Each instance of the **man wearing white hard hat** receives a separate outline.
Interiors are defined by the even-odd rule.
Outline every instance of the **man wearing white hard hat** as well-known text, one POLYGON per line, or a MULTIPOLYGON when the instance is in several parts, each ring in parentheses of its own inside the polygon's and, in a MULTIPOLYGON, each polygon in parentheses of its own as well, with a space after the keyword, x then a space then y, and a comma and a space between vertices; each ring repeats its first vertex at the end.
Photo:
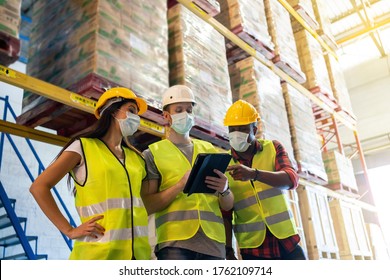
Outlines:
POLYGON ((193 107, 196 103, 192 90, 185 85, 176 85, 169 88, 163 95, 163 116, 167 120, 169 132, 167 138, 152 144, 144 152, 148 173, 148 181, 143 184, 141 193, 144 203, 149 214, 155 213, 155 218, 157 236, 156 255, 159 260, 183 260, 212 259, 216 260, 225 258, 225 237, 223 220, 220 208, 230 210, 233 205, 233 196, 228 187, 227 178, 221 171, 213 170, 218 177, 206 176, 206 184, 216 192, 212 194, 197 193, 187 196, 183 191, 196 157, 200 153, 214 153, 218 152, 211 144, 205 141, 190 138, 190 131, 194 123, 193 107))

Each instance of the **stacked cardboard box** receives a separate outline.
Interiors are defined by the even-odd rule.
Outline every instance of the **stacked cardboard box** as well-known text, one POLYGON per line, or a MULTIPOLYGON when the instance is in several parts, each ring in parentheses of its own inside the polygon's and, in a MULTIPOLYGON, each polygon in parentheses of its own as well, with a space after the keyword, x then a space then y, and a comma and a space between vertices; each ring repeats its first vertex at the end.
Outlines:
POLYGON ((233 99, 234 101, 241 99, 251 103, 257 110, 261 119, 259 123, 257 137, 272 140, 278 140, 285 147, 294 166, 296 165, 292 146, 290 133, 285 104, 279 77, 260 62, 252 57, 249 57, 241 61, 235 63, 229 66, 233 99))
MULTIPOLYGON (((34 24, 30 37, 30 53, 27 74, 78 93, 90 98, 98 99, 105 88, 119 85, 130 88, 148 101, 149 105, 159 107, 162 92, 169 87, 168 73, 168 58, 167 45, 168 39, 166 9, 166 1, 162 0, 131 1, 129 0, 117 1, 101 0, 97 1, 81 0, 70 1, 62 0, 39 1, 34 2, 32 20, 34 24)), ((26 92, 23 102, 24 113, 48 100, 26 92)))
POLYGON ((294 151, 294 155, 297 162, 298 172, 301 177, 316 183, 323 185, 327 183, 327 177, 324 165, 322 159, 320 141, 317 134, 314 117, 313 115, 311 101, 292 86, 284 82, 282 85, 283 93, 286 105, 291 136, 292 140, 292 144, 294 151))
POLYGON ((14 0, 12 1, 0 1, 0 64, 7 66, 15 61, 19 58, 20 46, 19 34, 19 30, 21 19, 20 11, 21 7, 21 0, 14 0))
POLYGON ((322 187, 308 186, 300 185, 297 190, 301 215, 307 247, 308 255, 310 260, 327 259, 340 259, 340 255, 331 213, 328 201, 328 197, 326 192, 322 187))
POLYGON ((301 69, 298 56, 293 32, 290 20, 290 13, 276 0, 264 0, 268 29, 275 47, 274 51, 275 55, 273 61, 275 64, 299 83, 303 83, 306 79, 304 74, 301 69))
POLYGON ((353 112, 351 101, 349 93, 343 72, 339 62, 337 61, 335 57, 329 54, 325 54, 324 56, 328 72, 332 90, 335 98, 339 106, 340 113, 344 112, 350 116, 354 121, 356 118, 353 112))
MULTIPOLYGON (((255 49, 267 59, 272 59, 274 56, 273 49, 274 47, 268 30, 264 4, 263 1, 237 0, 220 0, 221 13, 215 17, 218 21, 255 49)), ((229 40, 226 40, 227 45, 228 57, 229 63, 237 61, 248 56, 246 53, 229 40)))
POLYGON ((328 176, 328 187, 336 191, 354 194, 358 194, 358 189, 355 177, 351 160, 342 154, 334 150, 333 151, 323 152, 322 156, 324 163, 326 172, 328 176))
POLYGON ((321 45, 319 43, 309 32, 305 30, 294 32, 295 39, 301 67, 306 76, 306 82, 303 84, 305 88, 309 90, 331 106, 334 107, 337 105, 332 93, 331 88, 328 72, 323 54, 321 45))
POLYGON ((178 4, 168 9, 169 33, 169 62, 170 72, 169 76, 171 85, 180 84, 188 85, 193 91, 196 97, 197 105, 195 108, 196 120, 196 124, 205 128, 211 128, 215 129, 220 133, 226 134, 227 128, 223 126, 223 121, 226 111, 232 103, 231 93, 224 37, 220 34, 211 26, 198 17, 184 6, 180 4, 178 4))
POLYGON ((319 25, 319 27, 316 31, 326 43, 328 46, 334 50, 337 50, 339 47, 336 42, 333 35, 332 34, 331 27, 331 23, 329 17, 328 6, 325 2, 324 0, 312 0, 312 5, 315 17, 319 25))
MULTIPOLYGON (((319 25, 315 18, 314 12, 311 0, 287 0, 287 2, 301 17, 313 30, 317 30, 319 27, 319 25)), ((294 32, 297 31, 304 29, 304 28, 301 23, 292 16, 291 17, 291 21, 294 32)))

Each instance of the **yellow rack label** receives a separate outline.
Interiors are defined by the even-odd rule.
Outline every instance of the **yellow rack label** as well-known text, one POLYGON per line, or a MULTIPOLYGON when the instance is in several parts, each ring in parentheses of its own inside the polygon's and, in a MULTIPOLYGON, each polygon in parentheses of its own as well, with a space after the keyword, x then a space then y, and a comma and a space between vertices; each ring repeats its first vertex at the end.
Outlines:
POLYGON ((158 124, 141 118, 140 123, 141 126, 145 127, 154 131, 161 132, 159 133, 164 133, 165 128, 162 126, 158 124))
POLYGON ((6 67, 0 66, 0 75, 2 75, 13 78, 16 78, 16 72, 6 67))
POLYGON ((74 93, 73 92, 70 96, 70 98, 73 102, 82 104, 88 107, 96 108, 96 101, 90 99, 79 95, 74 93))

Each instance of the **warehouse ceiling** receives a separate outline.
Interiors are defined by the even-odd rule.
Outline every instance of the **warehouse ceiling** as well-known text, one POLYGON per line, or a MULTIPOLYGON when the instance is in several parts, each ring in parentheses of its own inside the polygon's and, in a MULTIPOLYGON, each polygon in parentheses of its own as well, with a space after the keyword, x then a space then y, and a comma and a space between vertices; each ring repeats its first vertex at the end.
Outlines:
POLYGON ((390 47, 390 0, 326 0, 327 11, 331 24, 331 32, 340 48, 338 52, 340 64, 345 68, 349 68, 373 59, 384 57, 388 55, 390 47))

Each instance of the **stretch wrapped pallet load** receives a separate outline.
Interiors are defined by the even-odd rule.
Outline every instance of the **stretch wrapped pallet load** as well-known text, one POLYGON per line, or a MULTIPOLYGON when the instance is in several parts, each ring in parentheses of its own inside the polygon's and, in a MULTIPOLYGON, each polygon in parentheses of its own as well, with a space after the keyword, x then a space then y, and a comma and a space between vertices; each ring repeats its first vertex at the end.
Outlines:
POLYGON ((324 152, 323 151, 322 156, 328 178, 328 183, 327 187, 338 192, 348 195, 354 196, 358 196, 358 188, 353 168, 352 161, 344 155, 334 150, 330 151, 324 152))
POLYGON ((321 187, 308 186, 300 185, 297 190, 301 215, 309 259, 313 260, 324 259, 340 259, 340 256, 331 214, 326 191, 321 187))
POLYGON ((184 84, 190 87, 194 92, 197 103, 195 107, 195 113, 196 117, 195 124, 211 132, 215 132, 227 136, 227 128, 223 126, 223 120, 227 110, 232 103, 230 84, 224 37, 220 34, 211 26, 198 17, 184 6, 180 4, 178 4, 168 9, 169 35, 169 66, 170 70, 169 75, 171 85, 184 84))
MULTIPOLYGON (((63 1, 53 0, 39 0, 34 2, 32 20, 34 24, 30 37, 30 55, 27 67, 27 74, 72 91, 97 100, 107 87, 120 86, 130 88, 140 96, 146 99, 149 105, 158 107, 162 93, 169 87, 168 72, 168 27, 166 13, 167 9, 165 0, 110 1, 106 0, 93 1, 85 0, 63 1)), ((23 99, 23 114, 32 110, 39 112, 38 106, 53 107, 48 100, 27 92, 23 99)), ((55 129, 59 128, 54 119, 51 124, 42 122, 49 117, 44 115, 38 116, 30 113, 18 119, 22 124, 35 123, 55 129)), ((64 114, 71 108, 53 110, 57 114, 62 110, 64 114)), ((70 122, 77 123, 70 114, 70 122)))
POLYGON ((340 64, 334 56, 329 54, 325 54, 324 56, 326 64, 328 71, 330 81, 333 94, 338 104, 338 108, 336 108, 337 113, 343 114, 345 118, 350 120, 351 123, 356 122, 356 116, 354 115, 350 97, 348 88, 345 79, 343 71, 340 64))
MULTIPOLYGON (((286 2, 297 12, 304 21, 311 29, 316 30, 319 28, 319 23, 316 21, 312 4, 311 0, 287 0, 286 2)), ((291 21, 294 32, 299 31, 304 29, 303 25, 297 20, 292 16, 291 17, 291 21)))
POLYGON ((334 97, 331 88, 328 72, 322 50, 322 48, 318 41, 306 30, 294 32, 295 39, 298 53, 301 67, 306 76, 306 82, 302 85, 314 94, 325 103, 329 106, 334 109, 337 107, 337 102, 334 97))
POLYGON ((21 0, 15 0, 11 1, 0 1, 0 65, 8 66, 19 59, 20 47, 19 30, 21 21, 21 0))
POLYGON ((306 78, 301 69, 292 28, 289 13, 278 0, 264 0, 268 29, 270 35, 275 48, 274 50, 275 56, 273 59, 274 64, 287 74, 291 76, 293 79, 299 83, 305 82, 306 78))
POLYGON ((252 57, 249 57, 241 61, 235 63, 229 66, 230 79, 232 89, 233 101, 240 99, 247 101, 257 109, 261 119, 258 125, 258 132, 257 137, 266 139, 279 141, 285 148, 294 167, 296 167, 289 126, 286 109, 279 77, 260 62, 252 57))
POLYGON ((294 155, 297 165, 297 169, 300 177, 320 185, 324 185, 327 184, 327 176, 321 153, 321 146, 316 129, 315 120, 313 115, 311 101, 292 86, 285 82, 282 82, 282 89, 286 105, 294 155))
MULTIPOLYGON (((218 21, 244 41, 266 59, 271 60, 274 56, 274 46, 270 35, 268 31, 265 9, 263 1, 243 0, 220 0, 221 13, 215 17, 218 21)), ((244 51, 228 39, 226 39, 227 55, 229 64, 236 62, 249 56, 249 54, 244 51)))
POLYGON ((316 31, 329 47, 335 51, 339 48, 339 47, 335 40, 333 34, 332 36, 331 23, 329 16, 329 4, 327 4, 325 0, 312 0, 312 5, 315 17, 319 25, 319 27, 316 31))
POLYGON ((345 201, 337 199, 332 199, 329 203, 337 241, 338 246, 341 259, 350 260, 372 260, 372 251, 370 245, 370 241, 367 232, 361 207, 345 201))

